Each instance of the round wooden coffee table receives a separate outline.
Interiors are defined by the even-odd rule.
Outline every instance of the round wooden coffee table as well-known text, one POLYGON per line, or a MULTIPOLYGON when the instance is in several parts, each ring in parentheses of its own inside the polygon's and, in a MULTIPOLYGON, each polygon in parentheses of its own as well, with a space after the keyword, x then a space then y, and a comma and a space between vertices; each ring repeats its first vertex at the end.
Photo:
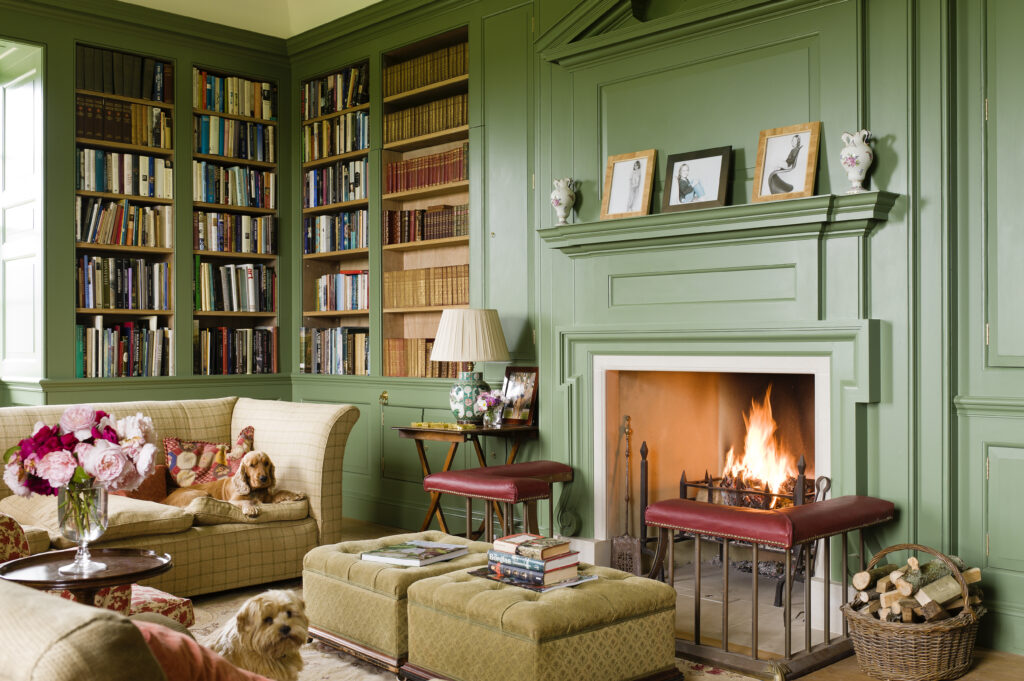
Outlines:
POLYGON ((88 575, 67 575, 59 573, 58 569, 74 560, 76 549, 46 552, 10 561, 0 565, 0 578, 40 590, 67 589, 78 602, 92 605, 97 591, 102 588, 132 583, 158 575, 172 569, 172 560, 170 555, 149 550, 122 548, 89 549, 92 557, 106 564, 107 568, 88 575))

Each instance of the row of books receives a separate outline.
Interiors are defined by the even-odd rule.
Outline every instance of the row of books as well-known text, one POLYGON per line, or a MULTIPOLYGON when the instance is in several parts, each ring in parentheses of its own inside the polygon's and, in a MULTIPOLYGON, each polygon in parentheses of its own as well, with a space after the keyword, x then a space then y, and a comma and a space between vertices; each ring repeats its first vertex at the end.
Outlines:
POLYGON ((277 274, 274 266, 261 263, 231 263, 224 265, 217 265, 207 262, 198 262, 200 256, 196 256, 195 279, 195 310, 200 311, 258 312, 274 312, 277 308, 277 274))
POLYGON ((305 125, 302 128, 302 161, 307 162, 354 151, 369 148, 369 114, 364 111, 359 111, 305 125))
POLYGON ((402 210, 383 210, 383 233, 385 245, 404 243, 469 235, 469 208, 468 204, 454 206, 448 205, 431 206, 426 209, 402 210))
POLYGON ((131 204, 126 200, 109 200, 93 197, 75 196, 76 241, 97 244, 171 248, 173 243, 173 207, 168 205, 150 206, 131 204))
POLYGON ((82 45, 76 45, 76 88, 91 91, 165 102, 173 102, 173 64, 151 58, 82 45))
POLYGON ((398 308, 460 305, 469 303, 469 264, 464 264, 405 270, 389 271, 383 272, 383 308, 398 308))
POLYGON ((193 149, 195 153, 226 156, 234 158, 276 163, 276 126, 233 119, 229 119, 214 115, 193 116, 193 149))
POLYGON ((170 310, 169 266, 166 262, 148 263, 143 259, 101 256, 82 255, 76 258, 77 307, 93 309, 148 310, 170 310))
POLYGON ((128 153, 112 152, 98 149, 80 148, 76 150, 76 189, 81 190, 160 198, 172 198, 173 182, 173 169, 170 159, 128 153))
POLYGON ((197 250, 240 253, 275 254, 277 249, 277 239, 276 218, 272 216, 259 216, 241 215, 233 213, 194 211, 193 216, 193 249, 197 250))
POLYGON ((102 140, 128 144, 170 149, 173 145, 171 112, 163 108, 87 95, 77 94, 76 99, 76 137, 80 138, 102 140))
POLYGON ((155 376, 174 375, 174 329, 156 326, 156 318, 141 319, 137 322, 129 321, 105 329, 102 324, 102 316, 98 315, 98 326, 75 325, 75 365, 76 377, 83 378, 155 376))
POLYGON ((276 173, 242 166, 233 166, 227 167, 213 163, 193 160, 192 164, 193 172, 193 201, 244 207, 254 207, 276 209, 276 173))
POLYGON ((194 357, 193 370, 198 375, 256 374, 278 373, 278 327, 233 328, 219 327, 200 329, 196 319, 193 326, 194 357))
POLYGON ((332 311, 365 310, 369 309, 369 274, 367 270, 342 270, 337 273, 323 275, 317 278, 315 286, 315 293, 316 297, 315 310, 320 311, 332 311))
POLYGON ((306 216, 303 221, 303 254, 325 253, 364 248, 368 248, 368 210, 360 210, 328 215, 306 216))
POLYGON ((460 94, 384 115, 384 139, 386 143, 429 134, 468 124, 468 95, 460 94))
POLYGON ((370 375, 369 356, 369 329, 365 327, 342 327, 326 328, 300 327, 300 373, 342 375, 370 375))
POLYGON ((301 110, 303 120, 333 113, 362 104, 369 101, 368 63, 346 68, 336 73, 304 83, 301 94, 301 110))
POLYGON ((192 67, 192 101, 197 109, 274 121, 277 116, 277 86, 270 82, 250 80, 234 76, 220 76, 192 67))
POLYGON ((443 152, 387 163, 386 168, 384 193, 399 192, 461 181, 468 179, 468 141, 460 146, 443 152))
POLYGON ((434 338, 384 338, 384 362, 383 371, 385 376, 398 376, 440 378, 457 378, 460 370, 464 370, 467 364, 456 362, 434 362, 429 359, 433 348, 434 338))
POLYGON ((328 166, 309 170, 304 174, 304 207, 308 208, 367 198, 368 168, 368 159, 341 161, 328 166))
POLYGON ((453 78, 468 73, 468 43, 460 43, 398 63, 386 66, 383 72, 384 93, 385 97, 453 78))
POLYGON ((494 540, 492 549, 488 551, 488 566, 472 572, 480 576, 541 592, 555 588, 571 586, 596 579, 596 575, 580 576, 578 571, 579 559, 578 552, 570 551, 570 544, 567 540, 527 533, 518 533, 494 540))

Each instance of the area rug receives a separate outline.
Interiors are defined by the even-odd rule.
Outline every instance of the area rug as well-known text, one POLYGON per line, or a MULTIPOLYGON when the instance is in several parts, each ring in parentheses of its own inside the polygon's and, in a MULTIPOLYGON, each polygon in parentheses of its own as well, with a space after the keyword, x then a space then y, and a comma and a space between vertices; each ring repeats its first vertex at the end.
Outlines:
MULTIPOLYGON (((332 649, 317 642, 304 645, 301 651, 305 666, 300 674, 299 681, 395 681, 395 675, 332 649)), ((235 615, 243 602, 250 597, 268 588, 277 588, 301 590, 301 580, 297 579, 279 583, 229 591, 207 596, 198 596, 193 598, 196 622, 190 630, 201 644, 211 637, 227 620, 235 615)), ((717 681, 751 681, 748 677, 714 667, 677 659, 678 667, 684 672, 686 680, 713 679, 717 681)))

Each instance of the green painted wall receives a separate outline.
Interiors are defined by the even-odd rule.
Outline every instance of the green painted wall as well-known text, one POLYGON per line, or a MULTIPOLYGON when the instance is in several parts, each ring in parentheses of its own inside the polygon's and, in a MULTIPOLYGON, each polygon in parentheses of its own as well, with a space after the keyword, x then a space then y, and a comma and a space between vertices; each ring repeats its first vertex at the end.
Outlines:
MULTIPOLYGON (((414 449, 394 436, 390 426, 444 415, 447 385, 432 380, 298 376, 295 337, 300 321, 298 124, 293 107, 301 80, 363 58, 371 61, 371 104, 379 116, 381 53, 460 24, 469 27, 471 50, 471 303, 499 307, 515 362, 541 365, 541 440, 523 454, 573 462, 581 476, 563 499, 565 528, 590 529, 586 362, 593 354, 634 347, 638 331, 648 351, 705 352, 716 334, 741 330, 753 349, 784 353, 818 346, 850 374, 851 393, 837 395, 836 448, 854 459, 833 462, 840 490, 891 498, 899 508, 898 521, 870 538, 871 548, 912 540, 957 553, 986 569, 985 643, 1024 653, 1024 541, 1011 523, 1024 509, 1008 480, 1019 478, 1024 443, 1019 211, 1015 205, 1021 88, 1008 64, 1020 63, 1018 34, 1024 18, 1014 0, 781 0, 766 6, 748 1, 648 3, 647 22, 632 17, 627 3, 604 0, 400 0, 379 5, 282 42, 105 1, 40 3, 0 0, 0 36, 44 45, 46 97, 45 376, 2 386, 5 404, 129 398, 158 391, 169 398, 236 394, 358 404, 362 413, 346 454, 346 515, 417 528, 425 507, 414 449), (282 360, 289 372, 267 379, 180 377, 142 382, 74 380, 69 340, 73 326, 72 236, 73 44, 78 40, 173 58, 178 66, 177 101, 188 100, 187 71, 194 62, 277 80, 287 104, 281 107, 282 360), (607 228, 597 223, 606 155, 654 147, 658 150, 653 206, 660 206, 666 155, 726 144, 734 148, 730 204, 748 203, 760 129, 822 120, 817 193, 843 192, 847 182, 837 160, 840 133, 866 127, 875 133, 876 164, 868 185, 899 196, 885 214, 843 222, 852 232, 821 230, 830 209, 810 200, 791 209, 731 208, 704 219, 638 218, 621 226, 636 233, 610 250, 572 253, 559 250, 547 198, 553 178, 571 175, 582 183, 572 238, 607 228), (773 232, 776 218, 802 227, 773 232), (611 280, 619 281, 617 304, 609 306, 611 280), (870 372, 855 362, 871 357, 870 372)), ((179 244, 190 242, 188 108, 179 105, 176 147, 179 244)), ((191 264, 176 262, 177 300, 188 300, 191 264)), ((380 164, 379 127, 371 127, 371 164, 380 164)), ((178 366, 191 367, 189 342, 179 340, 178 366)), ((174 324, 189 329, 189 311, 179 303, 174 324)), ((487 366, 487 380, 500 381, 502 366, 487 366)), ((438 466, 441 449, 428 452, 438 466)))

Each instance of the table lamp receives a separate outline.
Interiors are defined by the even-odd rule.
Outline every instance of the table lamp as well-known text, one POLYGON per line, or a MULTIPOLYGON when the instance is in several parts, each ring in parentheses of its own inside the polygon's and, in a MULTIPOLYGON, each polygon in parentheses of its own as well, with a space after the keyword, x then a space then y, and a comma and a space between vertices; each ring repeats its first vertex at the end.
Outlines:
POLYGON ((497 310, 493 309, 468 309, 462 308, 443 310, 429 360, 436 361, 469 362, 469 371, 460 371, 458 379, 450 391, 450 405, 457 423, 482 423, 482 414, 476 414, 474 406, 481 392, 489 390, 488 384, 483 381, 481 372, 473 371, 472 363, 486 361, 508 361, 510 358, 497 310))

